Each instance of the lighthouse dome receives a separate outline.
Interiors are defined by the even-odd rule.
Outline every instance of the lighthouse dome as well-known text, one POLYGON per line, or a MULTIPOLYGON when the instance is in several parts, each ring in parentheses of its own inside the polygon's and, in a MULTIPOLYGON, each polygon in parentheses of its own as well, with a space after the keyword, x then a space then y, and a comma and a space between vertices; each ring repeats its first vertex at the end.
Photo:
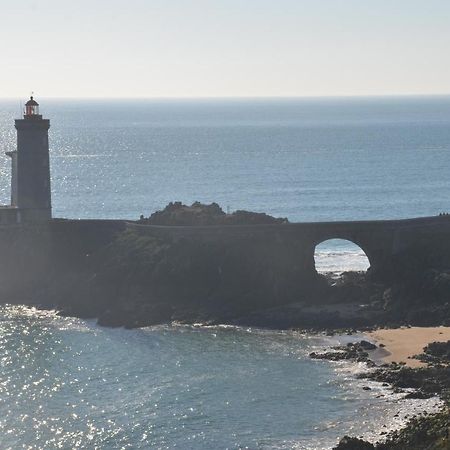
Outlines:
POLYGON ((39 111, 39 105, 34 99, 32 95, 29 100, 26 102, 25 106, 25 110, 24 117, 27 118, 40 118, 39 111))
POLYGON ((39 106, 39 105, 34 99, 32 95, 30 98, 31 99, 26 102, 25 106, 39 106))

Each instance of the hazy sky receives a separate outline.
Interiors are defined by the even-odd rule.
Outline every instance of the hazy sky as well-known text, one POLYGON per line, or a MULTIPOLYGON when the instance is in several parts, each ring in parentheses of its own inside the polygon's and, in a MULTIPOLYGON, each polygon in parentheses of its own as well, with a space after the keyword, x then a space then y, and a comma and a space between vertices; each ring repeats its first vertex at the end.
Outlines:
POLYGON ((408 94, 450 94, 450 0, 38 0, 0 0, 0 97, 24 97, 32 90, 40 97, 199 97, 222 96, 298 96, 408 94))

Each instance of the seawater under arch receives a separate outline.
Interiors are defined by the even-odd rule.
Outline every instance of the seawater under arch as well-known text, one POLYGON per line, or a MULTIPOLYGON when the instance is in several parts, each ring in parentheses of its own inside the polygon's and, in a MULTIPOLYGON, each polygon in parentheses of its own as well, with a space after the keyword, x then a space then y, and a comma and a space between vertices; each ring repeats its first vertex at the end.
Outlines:
POLYGON ((345 239, 329 239, 316 244, 314 255, 315 266, 318 273, 341 273, 347 271, 366 271, 370 267, 370 263, 366 254, 362 248, 353 242, 345 239))

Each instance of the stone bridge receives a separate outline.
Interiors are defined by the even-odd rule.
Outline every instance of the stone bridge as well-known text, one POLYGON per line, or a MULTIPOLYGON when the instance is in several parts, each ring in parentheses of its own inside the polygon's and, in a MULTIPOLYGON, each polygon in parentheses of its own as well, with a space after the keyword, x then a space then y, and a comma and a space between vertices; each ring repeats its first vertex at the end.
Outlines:
MULTIPOLYGON (((314 289, 319 288, 314 258, 315 247, 322 242, 334 238, 346 239, 360 246, 367 256, 371 265, 370 276, 382 282, 411 280, 428 268, 450 270, 450 216, 434 217, 398 220, 298 223, 263 225, 195 226, 150 226, 122 220, 78 220, 54 219, 48 223, 0 226, 0 296, 9 301, 20 301, 24 298, 34 298, 37 292, 55 289, 58 298, 76 299, 65 291, 74 281, 83 284, 84 269, 97 271, 95 264, 108 264, 108 258, 123 257, 131 274, 135 269, 128 258, 143 258, 147 253, 139 254, 135 247, 141 240, 134 235, 159 237, 178 242, 173 246, 168 246, 168 260, 159 265, 159 272, 153 274, 161 284, 158 289, 169 292, 176 291, 176 297, 183 296, 189 301, 205 294, 202 281, 220 298, 232 301, 245 291, 254 304, 260 301, 268 305, 282 304, 301 297, 314 295, 314 289), (127 231, 131 233, 115 246, 116 237, 127 231), (131 242, 130 257, 123 252, 126 242, 131 242), (108 247, 112 244, 111 250, 119 253, 109 253, 108 247)), ((139 260, 143 270, 152 270, 152 261, 139 260)), ((150 249, 164 247, 148 245, 150 249)))
POLYGON ((295 248, 298 253, 300 264, 306 269, 314 268, 314 257, 315 247, 322 242, 331 239, 345 239, 358 245, 365 253, 370 263, 370 273, 385 278, 400 266, 408 267, 409 250, 416 248, 423 252, 423 259, 427 259, 431 254, 439 250, 443 242, 450 243, 450 216, 440 216, 395 220, 353 221, 319 222, 312 222, 263 225, 196 226, 166 226, 144 225, 128 222, 126 226, 136 232, 148 235, 169 237, 174 239, 187 238, 206 240, 213 239, 257 239, 261 243, 274 240, 288 246, 295 248))

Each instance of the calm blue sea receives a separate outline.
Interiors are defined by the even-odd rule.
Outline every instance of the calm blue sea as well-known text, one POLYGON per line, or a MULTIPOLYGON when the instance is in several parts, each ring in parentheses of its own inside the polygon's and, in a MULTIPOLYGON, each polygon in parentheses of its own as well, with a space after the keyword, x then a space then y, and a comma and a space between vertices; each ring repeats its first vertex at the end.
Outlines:
MULTIPOLYGON (((294 221, 393 218, 433 215, 450 210, 450 97, 353 99, 101 101, 39 99, 43 115, 51 120, 50 137, 54 216, 78 218, 138 218, 140 214, 148 215, 173 200, 217 202, 226 210, 244 209, 262 211, 294 221)), ((5 307, 0 310, 0 448, 164 448, 201 449, 274 448, 329 449, 340 435, 353 430, 355 434, 371 436, 382 422, 398 424, 395 412, 411 409, 411 403, 386 401, 379 386, 366 392, 352 374, 358 367, 309 360, 306 356, 310 350, 330 343, 323 338, 246 329, 162 327, 131 331, 103 329, 90 322, 65 319, 23 308, 5 307)), ((363 253, 347 243, 329 242, 319 248, 316 258, 317 269, 337 271, 367 267, 363 253)), ((15 149, 14 119, 20 115, 20 101, 0 100, 0 147, 4 152, 15 149)), ((9 203, 9 159, 0 154, 0 203, 9 203)))
MULTIPOLYGON (((279 100, 210 100, 122 101, 40 100, 42 112, 50 121, 53 205, 55 216, 70 217, 136 218, 142 213, 146 215, 174 200, 216 202, 231 210, 248 209, 288 217, 291 221, 385 218, 431 215, 450 208, 450 155, 450 97, 418 98, 279 100)), ((15 131, 12 120, 20 114, 19 102, 0 101, 0 143, 5 151, 15 149, 15 131)), ((8 162, 2 151, 0 162, 0 201, 7 203, 9 197, 8 162)))

